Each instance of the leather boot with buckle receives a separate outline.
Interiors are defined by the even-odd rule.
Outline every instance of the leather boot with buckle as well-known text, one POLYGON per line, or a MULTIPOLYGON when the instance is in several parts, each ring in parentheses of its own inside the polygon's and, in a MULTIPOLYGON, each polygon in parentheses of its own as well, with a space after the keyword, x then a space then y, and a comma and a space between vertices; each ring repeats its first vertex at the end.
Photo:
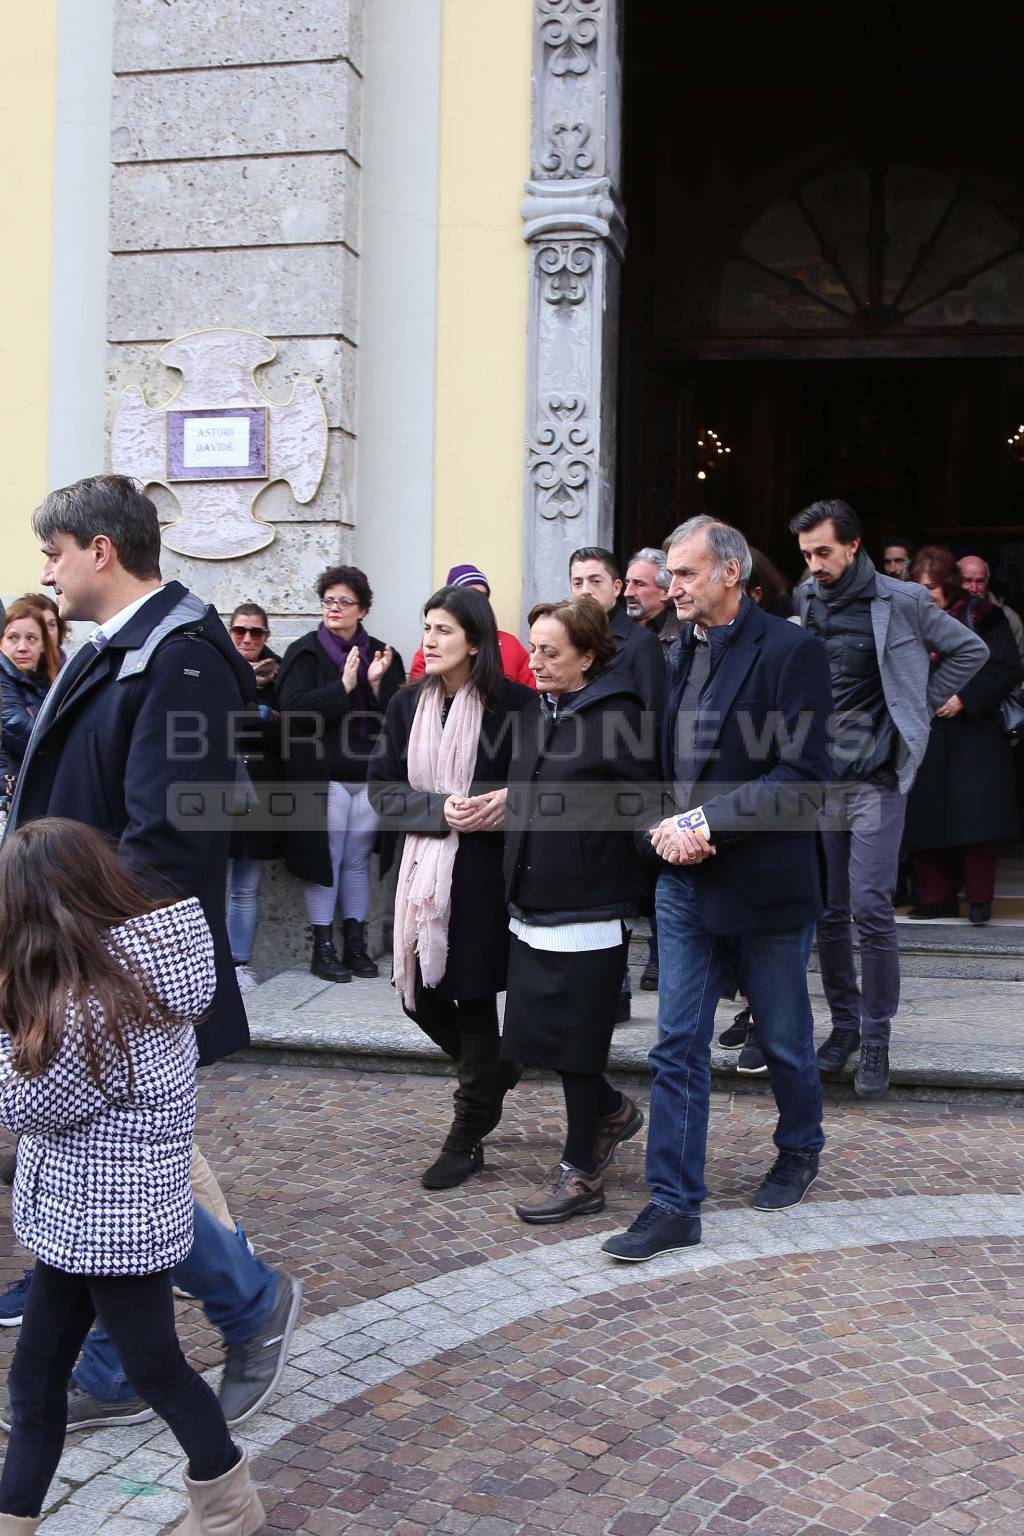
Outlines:
POLYGON ((536 1193, 515 1205, 516 1214, 525 1222, 533 1224, 555 1224, 568 1219, 576 1214, 592 1214, 603 1210, 605 1202, 601 1172, 589 1174, 562 1162, 552 1170, 536 1193))
POLYGON ((340 983, 352 981, 352 973, 338 955, 334 944, 332 924, 317 925, 313 923, 311 930, 313 947, 310 969, 312 974, 323 980, 340 983))
POLYGON ((379 968, 369 955, 366 944, 366 926, 365 922, 347 918, 343 920, 343 964, 351 970, 354 976, 365 979, 376 978, 379 974, 379 968))

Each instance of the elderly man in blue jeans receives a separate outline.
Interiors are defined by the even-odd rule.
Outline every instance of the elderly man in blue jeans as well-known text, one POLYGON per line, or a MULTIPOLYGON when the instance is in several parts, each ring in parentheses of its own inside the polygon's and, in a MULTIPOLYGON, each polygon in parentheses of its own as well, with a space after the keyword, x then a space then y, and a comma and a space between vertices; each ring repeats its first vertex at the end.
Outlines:
POLYGON ((646 1174, 651 1199, 630 1228, 602 1245, 616 1259, 638 1262, 700 1241, 710 1094, 710 1050, 716 1006, 736 957, 779 1111, 775 1160, 752 1200, 756 1209, 775 1212, 798 1203, 815 1178, 824 1141, 820 1090, 806 971, 816 918, 823 907, 816 826, 828 772, 827 729, 832 701, 826 653, 820 642, 797 627, 766 614, 744 595, 751 566, 749 549, 741 533, 707 516, 684 523, 671 538, 668 559, 676 611, 684 627, 672 665, 662 741, 664 762, 672 774, 676 811, 651 830, 651 847, 665 864, 656 886, 660 957, 658 1042, 651 1054, 652 1082, 646 1174))

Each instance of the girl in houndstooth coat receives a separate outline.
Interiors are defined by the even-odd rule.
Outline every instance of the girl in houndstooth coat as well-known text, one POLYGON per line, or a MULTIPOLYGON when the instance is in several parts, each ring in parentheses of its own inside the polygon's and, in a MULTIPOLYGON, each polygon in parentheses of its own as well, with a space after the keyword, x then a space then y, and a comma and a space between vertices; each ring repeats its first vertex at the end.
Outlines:
POLYGON ((122 865, 102 836, 82 823, 44 818, 16 830, 0 849, 0 1124, 20 1137, 13 1205, 14 1234, 37 1257, 9 1381, 11 1434, 0 1482, 0 1534, 34 1531, 64 1443, 69 1373, 95 1316, 104 1323, 138 1395, 165 1419, 190 1459, 186 1480, 194 1511, 178 1530, 196 1536, 212 1530, 244 1536, 261 1529, 264 1517, 243 1455, 233 1443, 216 1396, 184 1360, 175 1331, 170 1268, 185 1257, 193 1241, 190 1161, 196 1102, 196 1025, 212 1000, 216 982, 212 937, 197 899, 168 902, 146 891, 122 865))

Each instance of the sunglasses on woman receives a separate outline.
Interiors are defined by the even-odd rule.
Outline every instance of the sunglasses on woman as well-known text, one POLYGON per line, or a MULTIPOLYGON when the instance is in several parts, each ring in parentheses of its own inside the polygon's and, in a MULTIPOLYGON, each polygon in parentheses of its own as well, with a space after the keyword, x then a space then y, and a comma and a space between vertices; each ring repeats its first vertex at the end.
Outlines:
POLYGON ((231 635, 237 638, 248 637, 259 638, 265 635, 268 631, 264 628, 260 626, 252 626, 232 625, 230 629, 231 635))

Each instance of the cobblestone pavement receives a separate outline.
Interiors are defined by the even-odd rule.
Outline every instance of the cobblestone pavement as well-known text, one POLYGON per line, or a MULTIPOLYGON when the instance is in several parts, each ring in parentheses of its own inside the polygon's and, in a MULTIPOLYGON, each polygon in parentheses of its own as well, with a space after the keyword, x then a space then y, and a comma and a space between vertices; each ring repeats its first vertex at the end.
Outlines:
MULTIPOLYGON (((823 1172, 802 1207, 775 1217, 756 1215, 746 1204, 771 1156, 772 1104, 762 1097, 717 1098, 713 1107, 704 1244, 645 1266, 614 1266, 597 1249, 643 1203, 642 1136, 619 1151, 604 1213, 547 1230, 522 1226, 510 1204, 558 1156, 561 1122, 558 1087, 533 1081, 518 1089, 489 1148, 487 1170, 460 1190, 428 1195, 416 1178, 444 1133, 450 1086, 438 1078, 243 1064, 218 1067, 203 1077, 200 1139, 260 1254, 303 1278, 307 1300, 280 1398, 241 1431, 263 1488, 270 1532, 501 1536, 679 1533, 1013 1533, 1024 1532, 1024 1225, 1019 1114, 1014 1109, 907 1103, 830 1106, 823 1172)), ((44 1535, 158 1536, 183 1516, 179 1453, 167 1433, 152 1424, 80 1435, 68 1440, 44 1535)), ((195 1306, 181 1304, 180 1329, 194 1363, 216 1366, 220 1347, 195 1306)), ((0 1280, 10 1280, 25 1260, 6 1236, 0 1280)), ((0 1349, 8 1357, 15 1331, 3 1330, 0 1349)))

